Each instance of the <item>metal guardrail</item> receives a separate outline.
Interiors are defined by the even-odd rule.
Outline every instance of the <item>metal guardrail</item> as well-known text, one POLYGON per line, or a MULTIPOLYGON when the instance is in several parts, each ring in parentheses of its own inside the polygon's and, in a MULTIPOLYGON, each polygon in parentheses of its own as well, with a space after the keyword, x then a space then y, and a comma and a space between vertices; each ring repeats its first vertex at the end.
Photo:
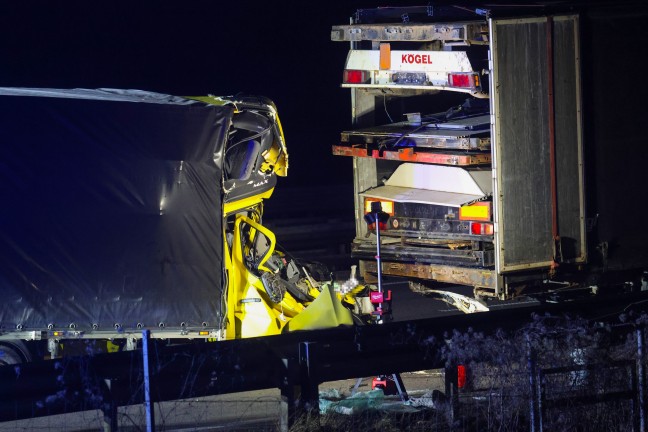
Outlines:
MULTIPOLYGON (((280 388, 284 405, 282 424, 286 426, 304 410, 317 410, 318 387, 321 382, 445 367, 442 351, 449 333, 471 328, 488 334, 500 329, 514 329, 522 327, 530 321, 532 314, 576 314, 582 317, 611 316, 631 307, 643 311, 648 309, 648 292, 621 297, 610 296, 563 304, 549 304, 537 307, 500 310, 477 314, 440 317, 422 320, 291 333, 283 335, 218 342, 197 341, 175 345, 168 345, 156 340, 149 341, 150 402, 157 402, 271 388, 280 388)), ((114 431, 117 427, 115 414, 118 406, 141 404, 145 401, 144 382, 143 350, 64 358, 21 365, 0 367, 0 421, 4 421, 96 409, 102 409, 114 431)))

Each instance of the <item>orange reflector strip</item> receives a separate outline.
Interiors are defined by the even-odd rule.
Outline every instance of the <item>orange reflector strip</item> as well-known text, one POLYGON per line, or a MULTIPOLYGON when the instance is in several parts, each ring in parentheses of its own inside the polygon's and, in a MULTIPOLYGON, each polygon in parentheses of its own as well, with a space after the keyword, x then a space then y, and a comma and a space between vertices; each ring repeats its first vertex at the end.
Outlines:
POLYGON ((380 57, 379 64, 380 70, 387 70, 391 69, 391 49, 389 43, 380 43, 380 57))
POLYGON ((207 336, 209 335, 209 331, 199 331, 199 335, 202 336, 207 336))
POLYGON ((371 202, 381 202, 382 211, 392 216, 394 215, 394 204, 392 201, 382 200, 374 198, 365 198, 365 213, 371 213, 371 202))
POLYGON ((64 336, 64 332, 60 331, 54 331, 53 334, 54 337, 64 336))
POLYGON ((491 221, 491 202, 479 202, 474 204, 460 207, 459 212, 459 220, 466 220, 491 221))

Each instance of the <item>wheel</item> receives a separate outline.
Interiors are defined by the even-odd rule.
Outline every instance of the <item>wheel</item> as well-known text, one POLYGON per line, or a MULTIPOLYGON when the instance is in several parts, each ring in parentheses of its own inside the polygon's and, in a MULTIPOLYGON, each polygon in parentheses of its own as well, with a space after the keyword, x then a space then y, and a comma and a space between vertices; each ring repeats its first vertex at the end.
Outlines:
POLYGON ((0 344, 0 366, 18 364, 28 362, 32 359, 25 344, 21 341, 2 341, 0 344))

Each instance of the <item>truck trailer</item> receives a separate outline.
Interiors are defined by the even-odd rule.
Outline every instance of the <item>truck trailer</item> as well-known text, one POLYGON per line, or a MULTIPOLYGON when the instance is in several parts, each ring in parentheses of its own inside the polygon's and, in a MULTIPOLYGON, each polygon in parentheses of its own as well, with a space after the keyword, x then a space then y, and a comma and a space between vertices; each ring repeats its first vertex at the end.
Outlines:
POLYGON ((4 204, 0 223, 0 364, 11 364, 35 358, 71 353, 76 349, 114 350, 135 348, 146 330, 152 338, 175 340, 202 339, 219 340, 278 334, 284 331, 353 323, 350 309, 353 293, 336 296, 325 274, 277 249, 275 235, 262 224, 263 203, 272 193, 278 177, 288 174, 288 154, 276 107, 267 98, 248 96, 226 97, 180 97, 137 90, 0 88, 0 195, 4 204))
POLYGON ((645 188, 645 163, 648 153, 642 125, 647 91, 631 77, 640 75, 638 57, 644 49, 643 23, 648 13, 645 5, 563 5, 558 2, 546 6, 480 8, 451 6, 391 7, 358 10, 348 24, 332 26, 331 40, 350 46, 340 85, 351 92, 352 128, 341 132, 340 142, 332 147, 333 154, 352 158, 356 231, 351 247, 366 281, 381 274, 409 279, 411 288, 419 292, 460 291, 469 286, 477 299, 510 299, 524 295, 548 295, 577 291, 589 293, 608 288, 627 290, 648 289, 645 271, 648 267, 647 236, 640 222, 648 209, 645 188), (380 261, 376 261, 376 228, 362 218, 372 211, 372 203, 380 203, 380 261))

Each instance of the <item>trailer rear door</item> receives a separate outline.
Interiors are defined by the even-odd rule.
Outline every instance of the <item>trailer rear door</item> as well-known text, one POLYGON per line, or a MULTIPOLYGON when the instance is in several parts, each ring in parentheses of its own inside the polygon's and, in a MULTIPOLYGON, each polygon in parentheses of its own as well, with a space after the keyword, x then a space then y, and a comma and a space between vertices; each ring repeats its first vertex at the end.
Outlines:
POLYGON ((556 16, 528 19, 491 20, 491 76, 493 136, 493 166, 496 180, 494 198, 496 228, 496 268, 499 273, 549 266, 554 262, 581 262, 586 260, 584 217, 581 114, 580 96, 578 18, 574 16, 556 16))

